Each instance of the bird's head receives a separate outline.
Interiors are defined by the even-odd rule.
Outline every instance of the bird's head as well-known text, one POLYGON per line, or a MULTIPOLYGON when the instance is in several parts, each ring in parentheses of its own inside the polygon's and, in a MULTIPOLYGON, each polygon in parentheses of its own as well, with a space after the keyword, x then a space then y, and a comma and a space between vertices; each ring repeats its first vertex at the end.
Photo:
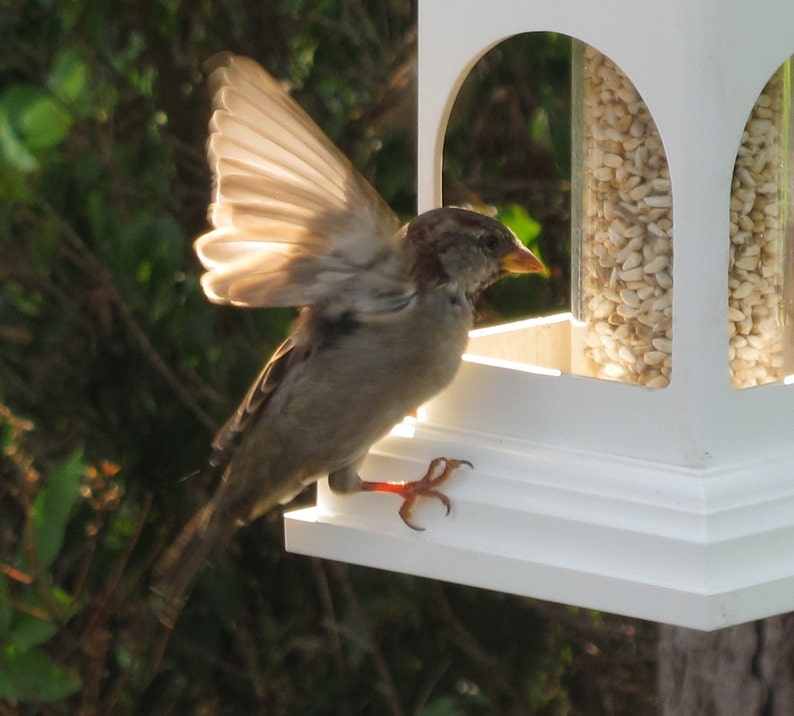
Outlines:
POLYGON ((546 272, 545 266, 530 250, 523 246, 510 229, 494 219, 470 210, 455 208, 441 208, 425 212, 410 222, 406 228, 406 238, 414 253, 413 274, 420 288, 428 289, 454 283, 471 298, 507 273, 523 273, 546 272))

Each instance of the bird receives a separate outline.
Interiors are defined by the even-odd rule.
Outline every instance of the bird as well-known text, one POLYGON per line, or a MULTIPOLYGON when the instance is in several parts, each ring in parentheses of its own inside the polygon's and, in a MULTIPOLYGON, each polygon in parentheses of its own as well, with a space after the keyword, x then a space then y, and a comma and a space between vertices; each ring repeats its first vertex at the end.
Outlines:
POLYGON ((251 59, 224 51, 205 65, 212 102, 207 153, 213 177, 213 194, 209 212, 211 230, 196 239, 194 249, 205 271, 200 282, 210 302, 241 307, 296 306, 301 310, 287 338, 274 352, 234 413, 213 440, 210 463, 221 475, 217 489, 165 551, 153 573, 153 590, 162 597, 161 622, 172 627, 203 565, 227 545, 238 529, 299 493, 307 485, 326 475, 335 493, 392 492, 404 498, 399 514, 407 526, 421 531, 410 515, 413 502, 423 495, 439 499, 449 512, 450 501, 437 487, 468 460, 436 458, 421 479, 398 482, 363 481, 358 472, 372 444, 451 381, 459 366, 473 320, 475 302, 483 289, 507 274, 544 272, 544 264, 502 223, 481 213, 458 207, 433 208, 403 225, 388 205, 273 76, 251 59))

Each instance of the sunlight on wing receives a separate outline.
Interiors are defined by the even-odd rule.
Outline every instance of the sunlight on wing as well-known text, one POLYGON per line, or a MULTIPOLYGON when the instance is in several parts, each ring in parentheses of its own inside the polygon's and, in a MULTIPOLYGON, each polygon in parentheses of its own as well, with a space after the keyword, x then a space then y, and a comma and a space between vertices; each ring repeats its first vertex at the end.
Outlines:
MULTIPOLYGON (((208 151, 214 182, 209 218, 214 229, 196 239, 195 250, 206 271, 201 283, 210 301, 246 306, 307 305, 323 299, 340 283, 361 272, 391 271, 382 278, 387 283, 406 279, 404 266, 387 259, 394 254, 394 236, 400 227, 396 216, 378 194, 285 91, 277 81, 251 60, 224 52, 208 62, 209 84, 214 96, 208 151)), ((363 280, 377 283, 379 276, 371 275, 363 280)))

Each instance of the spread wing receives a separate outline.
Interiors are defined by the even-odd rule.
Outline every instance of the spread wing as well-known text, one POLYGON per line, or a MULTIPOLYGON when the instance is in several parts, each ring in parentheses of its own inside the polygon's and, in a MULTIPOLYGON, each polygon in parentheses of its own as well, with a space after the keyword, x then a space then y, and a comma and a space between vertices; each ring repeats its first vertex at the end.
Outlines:
POLYGON ((207 271, 202 278, 202 286, 210 301, 245 306, 309 305, 347 293, 350 303, 362 310, 379 311, 389 302, 400 304, 414 291, 397 247, 399 222, 392 210, 271 75, 250 59, 223 52, 208 61, 209 83, 213 98, 208 155, 214 179, 214 194, 209 216, 214 229, 195 240, 195 251, 207 271))

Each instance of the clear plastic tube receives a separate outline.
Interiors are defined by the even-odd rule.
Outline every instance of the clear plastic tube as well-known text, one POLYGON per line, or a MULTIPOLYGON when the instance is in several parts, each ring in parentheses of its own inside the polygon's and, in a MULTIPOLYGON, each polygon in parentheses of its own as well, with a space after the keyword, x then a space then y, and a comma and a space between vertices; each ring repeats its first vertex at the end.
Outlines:
POLYGON ((573 194, 572 208, 574 273, 572 305, 576 316, 584 325, 584 371, 587 375, 658 388, 668 386, 672 365, 672 301, 673 207, 669 173, 663 144, 648 108, 627 76, 607 57, 592 47, 575 41, 573 56, 574 91, 573 194))
POLYGON ((791 63, 788 59, 769 80, 753 106, 740 141, 733 173, 730 203, 730 255, 728 309, 729 313, 729 368, 732 385, 738 389, 780 381, 792 371, 792 338, 789 318, 792 314, 792 257, 790 197, 791 165, 791 63))

